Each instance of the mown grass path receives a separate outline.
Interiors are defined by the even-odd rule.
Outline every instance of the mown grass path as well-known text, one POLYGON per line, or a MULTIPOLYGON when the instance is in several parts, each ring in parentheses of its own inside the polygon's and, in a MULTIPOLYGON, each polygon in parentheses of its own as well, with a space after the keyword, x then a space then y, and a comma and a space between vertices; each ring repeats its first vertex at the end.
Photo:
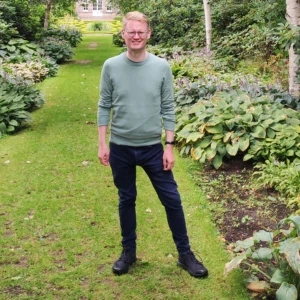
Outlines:
POLYGON ((110 170, 100 165, 97 158, 97 136, 96 115, 99 90, 98 86, 101 67, 105 59, 118 53, 118 49, 112 46, 111 36, 85 36, 81 45, 77 48, 74 61, 61 66, 57 77, 46 80, 39 86, 47 101, 43 108, 33 113, 33 122, 29 128, 15 135, 0 140, 0 178, 1 182, 0 201, 0 299, 204 299, 248 299, 241 276, 237 271, 225 279, 223 275, 224 266, 229 257, 218 237, 217 231, 211 222, 205 199, 198 187, 194 185, 188 173, 190 161, 178 157, 174 171, 182 196, 192 248, 200 253, 210 272, 209 278, 204 280, 195 279, 176 266, 177 253, 168 228, 164 211, 146 176, 139 170, 137 185, 139 192, 137 203, 138 219, 138 261, 128 275, 119 277, 112 274, 111 265, 120 253, 119 231, 116 190, 113 185, 110 170))

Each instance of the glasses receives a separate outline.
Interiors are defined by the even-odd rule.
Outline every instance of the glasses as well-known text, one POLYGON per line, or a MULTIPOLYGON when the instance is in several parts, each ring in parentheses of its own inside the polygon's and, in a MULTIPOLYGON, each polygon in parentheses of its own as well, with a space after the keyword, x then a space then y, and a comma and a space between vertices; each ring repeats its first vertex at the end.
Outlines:
POLYGON ((135 37, 136 33, 140 38, 145 38, 147 36, 148 32, 149 31, 142 32, 144 31, 134 32, 130 32, 126 31, 126 32, 128 35, 128 36, 132 38, 135 37))

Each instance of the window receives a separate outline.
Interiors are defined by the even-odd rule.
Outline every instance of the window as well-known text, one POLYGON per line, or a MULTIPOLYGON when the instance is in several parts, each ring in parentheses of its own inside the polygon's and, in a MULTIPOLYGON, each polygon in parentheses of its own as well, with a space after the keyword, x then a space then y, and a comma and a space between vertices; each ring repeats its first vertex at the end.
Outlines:
POLYGON ((96 11, 102 11, 102 0, 96 0, 93 4, 93 10, 96 11))
POLYGON ((112 11, 112 6, 108 1, 106 9, 109 13, 110 12, 112 11))
POLYGON ((88 0, 84 0, 82 6, 83 6, 83 10, 84 12, 88 12, 88 0))

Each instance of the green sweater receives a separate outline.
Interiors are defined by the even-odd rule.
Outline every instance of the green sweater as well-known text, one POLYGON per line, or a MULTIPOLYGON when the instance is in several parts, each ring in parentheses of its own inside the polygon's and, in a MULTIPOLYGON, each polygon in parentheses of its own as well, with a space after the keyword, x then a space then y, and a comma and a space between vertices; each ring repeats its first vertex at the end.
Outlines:
POLYGON ((175 125, 174 100, 173 89, 173 79, 171 70, 167 61, 152 54, 148 53, 147 58, 141 62, 133 62, 127 58, 126 53, 123 53, 115 57, 108 59, 104 64, 102 71, 100 89, 100 98, 98 106, 98 126, 107 126, 111 120, 110 129, 110 141, 119 145, 138 146, 143 146, 155 144, 161 142, 162 128, 166 130, 174 131, 175 125))

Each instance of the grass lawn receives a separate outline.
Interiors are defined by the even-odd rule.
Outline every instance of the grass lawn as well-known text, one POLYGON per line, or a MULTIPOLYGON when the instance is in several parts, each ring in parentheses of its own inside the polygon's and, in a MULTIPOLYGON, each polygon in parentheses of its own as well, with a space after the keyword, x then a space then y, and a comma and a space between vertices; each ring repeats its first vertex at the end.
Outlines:
POLYGON ((138 261, 126 276, 116 276, 112 274, 111 265, 121 252, 117 206, 118 202, 117 193, 112 181, 110 169, 100 165, 98 159, 96 114, 99 90, 98 86, 101 67, 105 59, 118 53, 119 49, 112 46, 111 36, 85 36, 82 43, 76 50, 75 60, 62 66, 57 77, 48 79, 38 86, 46 97, 46 104, 32 115, 33 119, 32 125, 18 134, 0 139, 0 179, 1 183, 0 198, 0 299, 204 299, 248 299, 241 273, 235 271, 228 277, 223 276, 224 264, 230 259, 211 220, 205 197, 189 176, 190 160, 178 157, 174 171, 182 197, 191 243, 194 250, 199 252, 210 272, 209 278, 202 280, 196 279, 176 266, 177 255, 167 224, 164 210, 153 190, 147 177, 139 169, 137 210, 138 216, 138 261))

